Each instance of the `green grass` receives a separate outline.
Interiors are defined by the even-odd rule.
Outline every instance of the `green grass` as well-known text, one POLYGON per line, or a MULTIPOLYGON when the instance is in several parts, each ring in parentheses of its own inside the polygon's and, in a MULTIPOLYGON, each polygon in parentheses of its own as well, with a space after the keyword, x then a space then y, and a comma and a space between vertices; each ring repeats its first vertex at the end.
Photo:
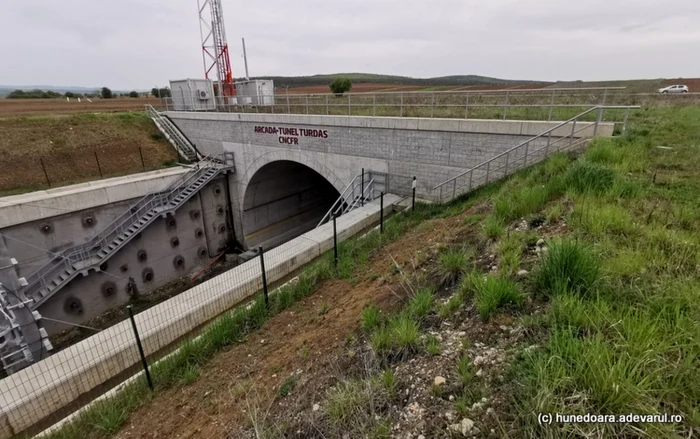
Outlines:
POLYGON ((430 313, 432 308, 434 291, 429 288, 420 288, 413 294, 408 303, 408 313, 414 318, 419 320, 424 318, 430 313))
POLYGON ((474 371, 472 366, 471 361, 467 356, 462 356, 457 360, 456 369, 456 373, 459 381, 462 387, 467 387, 471 385, 474 378, 474 371))
POLYGON ((428 335, 425 340, 425 349, 429 354, 434 356, 438 355, 442 352, 442 348, 438 339, 432 335, 428 335))
POLYGON ((362 311, 361 320, 361 325, 364 331, 370 332, 381 325, 382 321, 382 315, 380 309, 373 305, 369 305, 362 311))
POLYGON ((441 278, 441 282, 443 285, 450 286, 457 282, 462 275, 466 273, 468 266, 468 262, 471 256, 471 254, 465 251, 457 250, 450 250, 441 254, 440 254, 438 262, 438 272, 441 278))
POLYGON ((524 437, 635 437, 676 438, 693 436, 689 427, 700 425, 700 378, 697 372, 700 356, 700 239, 696 226, 697 198, 700 188, 700 108, 640 110, 626 136, 614 139, 597 139, 581 161, 572 165, 565 175, 574 212, 561 212, 572 227, 571 237, 553 241, 533 272, 532 289, 546 294, 550 303, 543 328, 548 332, 543 347, 525 355, 514 367, 514 379, 521 390, 513 396, 520 435, 524 437), (550 429, 539 426, 532 413, 564 411, 570 413, 671 413, 684 415, 684 422, 675 424, 571 424, 550 429), (656 149, 655 145, 669 146, 672 150, 656 149))
POLYGON ((550 241, 548 249, 541 261, 537 266, 533 274, 533 282, 536 292, 549 295, 564 292, 571 291, 583 294, 587 293, 594 288, 600 279, 600 267, 597 257, 587 245, 570 239, 559 239, 550 241))
POLYGON ((296 385, 296 377, 292 376, 292 377, 287 378, 280 386, 277 391, 277 395, 282 398, 285 397, 290 394, 295 387, 296 385))
POLYGON ((491 275, 484 277, 480 275, 470 276, 471 288, 474 294, 477 310, 483 319, 488 320, 497 310, 508 307, 514 308, 519 306, 524 302, 525 298, 519 285, 510 279, 502 275, 491 275))
POLYGON ((485 236, 490 239, 495 240, 501 237, 505 232, 505 225, 504 221, 500 218, 495 216, 489 216, 484 221, 482 226, 485 236))

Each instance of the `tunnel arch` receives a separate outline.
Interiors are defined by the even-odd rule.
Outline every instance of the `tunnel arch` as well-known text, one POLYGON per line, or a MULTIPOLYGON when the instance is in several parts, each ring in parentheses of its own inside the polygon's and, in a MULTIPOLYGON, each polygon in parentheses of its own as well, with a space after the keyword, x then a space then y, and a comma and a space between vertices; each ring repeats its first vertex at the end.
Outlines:
POLYGON ((282 159, 269 161, 255 168, 254 173, 246 172, 247 183, 242 195, 241 211, 242 215, 242 230, 246 244, 249 248, 261 245, 266 248, 271 248, 314 228, 319 221, 339 196, 339 190, 325 176, 306 164, 293 160, 282 159))

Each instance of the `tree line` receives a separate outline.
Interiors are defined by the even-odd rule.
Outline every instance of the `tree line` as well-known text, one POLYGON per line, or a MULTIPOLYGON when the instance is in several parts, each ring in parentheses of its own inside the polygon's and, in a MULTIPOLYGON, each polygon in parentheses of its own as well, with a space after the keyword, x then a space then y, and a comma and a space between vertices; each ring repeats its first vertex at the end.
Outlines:
MULTIPOLYGON (((134 91, 118 93, 114 92, 108 87, 102 87, 101 89, 88 93, 83 93, 67 91, 63 94, 55 91, 38 89, 30 90, 25 90, 17 89, 10 92, 6 97, 9 99, 43 99, 66 98, 98 98, 109 99, 119 97, 124 97, 137 98, 147 93, 134 91)), ((171 92, 169 88, 153 88, 150 94, 156 97, 171 97, 171 92)))

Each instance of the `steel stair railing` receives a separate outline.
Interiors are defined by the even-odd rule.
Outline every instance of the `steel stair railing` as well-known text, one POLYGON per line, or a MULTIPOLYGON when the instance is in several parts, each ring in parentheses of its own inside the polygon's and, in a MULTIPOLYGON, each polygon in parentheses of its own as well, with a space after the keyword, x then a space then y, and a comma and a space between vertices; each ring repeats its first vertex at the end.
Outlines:
POLYGON ((193 162, 203 158, 197 151, 195 147, 182 134, 173 124, 170 120, 161 114, 151 105, 146 105, 147 112, 155 124, 166 138, 176 149, 180 155, 193 162))
POLYGON ((233 167, 231 153, 216 157, 207 157, 188 173, 184 174, 162 191, 144 196, 91 239, 84 243, 65 250, 61 253, 56 255, 46 264, 26 278, 28 283, 24 290, 25 296, 34 300, 33 308, 42 303, 81 272, 93 268, 109 258, 158 217, 173 212, 222 171, 233 167))
POLYGON ((597 116, 593 124, 593 138, 597 133, 598 127, 602 119, 603 111, 607 109, 625 109, 628 115, 629 110, 639 108, 639 106, 595 106, 529 139, 502 153, 435 186, 432 191, 439 190, 439 202, 448 201, 483 184, 495 181, 527 166, 543 160, 554 153, 572 149, 588 141, 586 137, 575 138, 582 131, 591 129, 590 123, 577 127, 577 123, 585 116, 597 110, 597 116), (553 133, 560 131, 567 125, 571 125, 571 131, 552 140, 553 133), (537 147, 537 142, 546 145, 537 147))
MULTIPOLYGON (((361 175, 357 175, 345 188, 341 194, 318 223, 317 228, 333 218, 344 214, 357 207, 358 203, 372 201, 374 198, 375 182, 375 178, 371 178, 362 189, 360 186, 361 175), (357 192, 359 187, 360 191, 358 196, 357 192)), ((369 171, 366 175, 372 175, 369 171)))

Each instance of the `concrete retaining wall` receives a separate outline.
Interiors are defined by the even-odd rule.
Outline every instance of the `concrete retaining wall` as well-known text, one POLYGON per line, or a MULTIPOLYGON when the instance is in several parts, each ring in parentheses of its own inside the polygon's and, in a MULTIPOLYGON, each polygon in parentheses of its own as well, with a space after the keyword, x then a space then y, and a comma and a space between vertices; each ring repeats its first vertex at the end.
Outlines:
MULTIPOLYGON (((89 392, 138 364, 139 359, 129 321, 124 321, 0 381, 0 439, 10 438, 14 434, 45 427, 43 421, 89 392)), ((261 273, 258 259, 253 259, 156 306, 138 314, 136 320, 147 356, 157 352, 261 289, 261 273)), ((268 281, 273 282, 282 278, 333 247, 332 224, 329 223, 267 252, 265 257, 268 281)), ((340 217, 337 221, 339 240, 345 240, 379 220, 379 203, 376 201, 340 217)), ((385 214, 390 213, 400 198, 388 194, 385 198, 385 214)))

